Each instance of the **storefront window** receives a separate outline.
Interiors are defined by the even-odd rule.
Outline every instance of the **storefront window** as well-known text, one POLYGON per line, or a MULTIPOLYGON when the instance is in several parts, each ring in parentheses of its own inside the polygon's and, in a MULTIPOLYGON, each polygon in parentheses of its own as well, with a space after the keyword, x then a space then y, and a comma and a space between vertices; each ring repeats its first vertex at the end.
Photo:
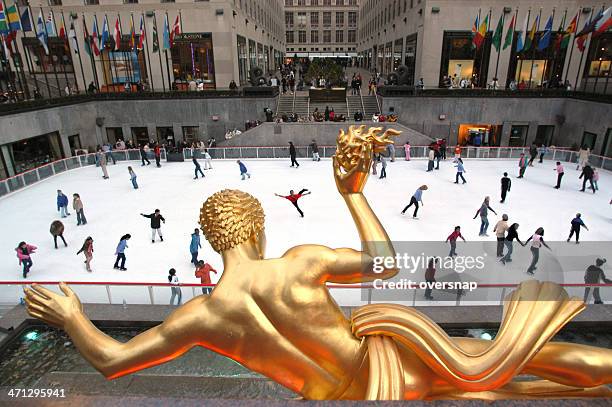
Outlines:
POLYGON ((380 73, 384 72, 383 71, 384 57, 384 45, 380 45, 374 50, 377 54, 377 68, 380 73))
POLYGON ((257 43, 257 65, 264 70, 265 73, 264 58, 263 49, 263 45, 259 43, 257 43))
POLYGON ((409 79, 408 83, 412 85, 416 83, 415 73, 416 61, 417 35, 416 33, 406 37, 405 46, 404 64, 408 69, 409 79))
POLYGON ((135 84, 139 82, 146 82, 148 77, 146 67, 144 51, 132 51, 129 39, 126 37, 121 40, 121 44, 118 51, 114 51, 114 42, 111 38, 106 44, 106 48, 101 50, 100 59, 102 66, 103 83, 107 85, 115 84, 120 85, 127 83, 135 84))
POLYGON ((498 125, 482 124, 462 124, 459 126, 458 139, 458 143, 463 146, 475 145, 476 146, 499 146, 502 126, 498 125))
POLYGON ((563 69, 567 49, 558 49, 553 44, 541 51, 536 47, 543 32, 539 32, 535 34, 533 45, 528 50, 521 52, 516 52, 516 43, 518 36, 517 32, 514 36, 508 71, 508 78, 506 86, 509 86, 510 81, 514 78, 519 88, 550 87, 557 87, 561 86, 563 69))
POLYGON ((60 138, 58 132, 51 133, 19 141, 14 143, 8 144, 9 151, 13 164, 15 173, 20 173, 43 165, 59 159, 63 158, 63 153, 60 138))
POLYGON ((509 147, 521 147, 525 146, 526 139, 528 130, 528 125, 513 125, 511 128, 509 140, 509 147))
POLYGON ((586 147, 592 150, 594 149, 596 143, 597 135, 598 134, 584 131, 583 136, 581 144, 582 147, 586 147))
POLYGON ((174 78, 185 82, 193 80, 197 82, 202 81, 205 88, 215 88, 215 76, 214 61, 212 37, 211 33, 183 33, 175 35, 174 42, 172 49, 172 62, 174 78))
POLYGON ((472 36, 471 32, 455 32, 445 31, 443 40, 442 55, 440 74, 440 85, 443 85, 445 77, 450 77, 455 85, 458 86, 464 78, 468 83, 478 87, 486 87, 487 79, 487 75, 491 46, 491 33, 488 32, 482 45, 478 50, 472 47, 472 36))
POLYGON ((144 145, 149 143, 149 140, 148 131, 146 127, 132 127, 131 129, 133 142, 138 146, 144 145))
POLYGON ((392 42, 388 42, 385 47, 384 58, 384 73, 389 73, 391 72, 392 62, 392 42))
POLYGON ((610 76, 610 69, 612 58, 612 32, 608 32, 600 35, 591 40, 591 44, 589 49, 585 71, 585 76, 604 78, 610 76))
POLYGON ((123 131, 121 127, 107 127, 106 130, 107 138, 108 142, 114 144, 121 139, 123 139, 123 131))
POLYGON ((182 129, 184 142, 190 144, 199 140, 199 127, 197 126, 183 126, 182 129))
POLYGON ((68 139, 70 148, 72 155, 76 155, 76 150, 81 150, 82 148, 81 142, 79 134, 74 134, 76 135, 69 136, 68 139))
POLYGON ((169 127, 158 127, 156 128, 157 138, 157 142, 162 144, 173 145, 175 140, 174 136, 174 132, 173 128, 168 126, 169 127))
POLYGON ((256 66, 257 66, 257 60, 256 45, 255 41, 251 40, 249 40, 249 67, 252 68, 256 66))
POLYGON ((395 41, 393 49, 393 69, 394 71, 400 66, 402 62, 403 39, 401 38, 395 41))
POLYGON ((237 36, 237 53, 238 57, 239 77, 239 84, 244 85, 248 80, 248 56, 246 40, 243 36, 237 36))
POLYGON ((268 46, 264 46, 264 61, 265 71, 269 70, 270 67, 269 62, 269 48, 268 46))

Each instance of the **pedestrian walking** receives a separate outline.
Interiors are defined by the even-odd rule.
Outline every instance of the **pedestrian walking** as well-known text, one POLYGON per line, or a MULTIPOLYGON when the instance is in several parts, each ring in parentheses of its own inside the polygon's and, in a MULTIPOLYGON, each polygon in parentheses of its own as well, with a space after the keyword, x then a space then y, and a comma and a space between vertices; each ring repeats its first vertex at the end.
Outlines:
POLYGON ((318 146, 315 140, 316 139, 312 139, 312 144, 311 142, 310 146, 312 150, 312 157, 313 161, 320 161, 319 150, 318 146))
POLYGON ((560 189, 562 179, 564 175, 564 168, 561 162, 557 161, 556 164, 554 171, 556 171, 557 175, 557 183, 555 187, 553 188, 557 189, 560 189))
POLYGON ((103 179, 108 179, 109 177, 107 169, 107 161, 106 156, 102 151, 100 148, 97 153, 98 159, 98 161, 103 173, 103 179))
POLYGON ((520 154, 519 165, 519 174, 518 178, 524 178, 524 176, 526 169, 528 165, 528 161, 524 153, 522 153, 520 154))
POLYGON ((66 247, 67 247, 67 243, 63 236, 64 228, 64 226, 62 222, 58 220, 56 220, 51 223, 50 228, 50 233, 52 234, 54 242, 55 249, 58 249, 57 243, 57 239, 59 236, 63 242, 65 246, 66 247))
POLYGON ((486 196, 481 206, 477 211, 473 219, 476 219, 480 214, 481 222, 479 236, 488 236, 487 231, 489 225, 488 216, 488 212, 489 210, 496 215, 498 214, 490 207, 490 197, 486 196))
POLYGON ((283 198, 289 200, 294 206, 297 210, 301 217, 305 217, 303 212, 298 205, 298 200, 303 196, 311 194, 311 192, 306 189, 302 189, 296 194, 295 195, 294 190, 290 190, 288 197, 283 195, 277 194, 275 192, 275 196, 283 198))
POLYGON ((430 146, 428 153, 428 161, 427 172, 429 172, 433 171, 434 167, 435 151, 430 146))
MULTIPOLYGON (((584 278, 585 284, 601 284, 602 282, 606 284, 612 284, 612 280, 607 279, 601 267, 606 263, 606 259, 597 258, 595 264, 596 265, 590 265, 586 270, 584 278)), ((590 290, 593 289, 594 304, 603 304, 599 290, 601 289, 598 287, 585 287, 584 299, 583 300, 585 304, 588 303, 590 290)))
POLYGON ((526 246, 520 239, 516 230, 520 227, 518 223, 513 223, 507 230, 506 237, 504 241, 504 245, 506 246, 507 252, 500 260, 504 265, 508 262, 512 261, 511 257, 513 252, 513 242, 514 240, 518 241, 521 246, 526 246))
POLYGON ((462 236, 461 232, 461 228, 460 226, 456 226, 451 234, 447 237, 446 242, 449 242, 450 246, 450 251, 448 256, 451 257, 457 256, 456 249, 456 243, 458 238, 461 238, 465 243, 466 239, 462 236))
POLYGON ((148 158, 147 156, 147 152, 145 148, 148 148, 146 144, 142 143, 144 144, 141 144, 139 150, 141 158, 142 165, 140 166, 150 165, 151 163, 148 158), (145 163, 146 161, 146 165, 145 163))
POLYGON ((137 176, 135 172, 133 170, 131 166, 128 166, 128 170, 130 177, 130 179, 134 189, 138 189, 139 187, 137 181, 137 176))
POLYGON ((386 178, 386 169, 387 165, 386 158, 383 154, 380 154, 379 157, 380 157, 381 169, 380 175, 379 179, 386 178))
POLYGON ((569 236, 567 239, 567 242, 571 242, 570 241, 574 234, 575 234, 576 238, 576 244, 579 244, 579 241, 580 231, 582 227, 586 229, 588 232, 588 228, 583 221, 581 217, 581 213, 577 213, 575 217, 575 218, 572 219, 571 224, 571 228, 569 236))
POLYGON ((411 155, 410 157, 411 151, 411 146, 409 142, 410 141, 406 141, 405 145, 404 143, 405 159, 406 161, 410 161, 411 159, 411 155))
POLYGON ((436 266, 435 261, 436 263, 436 258, 431 258, 429 261, 428 266, 425 272, 425 276, 426 287, 425 291, 424 298, 428 300, 434 300, 433 296, 431 295, 432 291, 432 285, 436 282, 435 278, 436 266))
POLYGON ((585 189, 587 181, 590 182, 591 188, 593 192, 594 195, 596 191, 596 189, 593 180, 594 172, 592 168, 589 164, 587 164, 583 167, 581 175, 580 174, 579 179, 583 179, 582 189, 580 191, 585 193, 585 189))
POLYGON ((168 280, 171 285, 171 292, 170 305, 174 305, 175 298, 177 298, 177 306, 182 304, 182 292, 179 286, 179 281, 176 275, 176 271, 173 267, 169 271, 168 280))
POLYGON ((503 176, 501 179, 501 198, 500 203, 504 203, 508 192, 510 191, 511 187, 511 180, 508 176, 508 172, 504 172, 503 176))
POLYGON ((160 236, 160 241, 164 242, 163 236, 161 230, 161 222, 165 223, 165 218, 161 214, 159 209, 155 209, 154 213, 148 214, 148 215, 141 213, 141 216, 145 217, 150 219, 151 234, 152 238, 152 243, 154 243, 156 234, 160 236))
POLYGON ((508 230, 509 226, 507 222, 508 221, 508 217, 507 213, 502 215, 502 220, 498 221, 494 227, 494 233, 496 234, 497 244, 497 249, 496 253, 498 258, 503 257, 503 252, 505 240, 506 231, 508 230))
POLYGON ((192 155, 192 161, 194 165, 195 166, 194 171, 195 176, 194 179, 198 179, 198 173, 201 174, 202 178, 206 177, 205 176, 201 168, 201 167, 196 158, 195 155, 192 155))
POLYGON ((117 256, 114 265, 114 269, 118 269, 124 271, 128 269, 125 266, 126 260, 125 251, 128 247, 127 243, 131 236, 130 234, 126 234, 121 237, 116 249, 115 254, 117 256))
POLYGON ((80 198, 80 195, 74 192, 73 197, 73 208, 76 213, 77 217, 77 226, 87 224, 87 221, 84 214, 83 204, 80 198))
POLYGON ((245 176, 247 176, 250 180, 251 176, 246 167, 240 160, 237 160, 238 165, 239 165, 241 177, 242 180, 245 180, 245 176))
POLYGON ((161 157, 161 148, 159 144, 160 143, 156 143, 154 149, 154 155, 156 163, 157 168, 161 167, 160 161, 161 157))
POLYGON ((543 246, 551 250, 549 246, 545 242, 543 238, 544 236, 544 229, 540 226, 536 231, 525 243, 526 246, 531 240, 531 245, 530 249, 532 254, 532 259, 531 263, 526 272, 526 273, 530 275, 534 275, 535 270, 537 269, 537 265, 539 260, 539 256, 540 248, 543 246))
POLYGON ((415 205, 415 208, 413 214, 413 218, 417 219, 417 215, 419 207, 419 201, 423 207, 424 205, 422 198, 423 191, 428 190, 428 186, 426 185, 421 185, 415 192, 411 198, 410 202, 409 203, 401 212, 403 216, 407 210, 413 205, 415 205))
POLYGON ((198 260, 198 256, 199 248, 203 247, 201 246, 199 230, 198 228, 194 228, 194 233, 191 234, 191 238, 190 247, 189 249, 191 254, 191 263, 195 266, 197 266, 198 260))
POLYGON ((56 197, 57 208, 60 213, 60 217, 64 218, 70 215, 68 211, 68 197, 62 192, 63 191, 58 189, 57 192, 57 199, 56 197))
POLYGON ((294 142, 289 141, 289 150, 291 161, 291 167, 295 167, 293 166, 295 165, 297 169, 299 166, 299 164, 296 159, 296 149, 293 143, 294 142))
POLYGON ((19 265, 23 265, 23 278, 27 278, 27 275, 32 267, 33 263, 31 256, 36 251, 37 247, 33 245, 27 244, 25 241, 20 242, 15 250, 17 256, 19 260, 19 265))
POLYGON ((78 255, 82 252, 85 256, 85 261, 86 269, 88 272, 92 272, 90 264, 93 257, 93 238, 89 236, 85 240, 81 248, 76 254, 78 255))
POLYGON ((212 164, 212 158, 209 152, 208 153, 208 149, 204 149, 204 170, 211 169, 213 169, 212 164))
POLYGON ((205 295, 210 295, 212 291, 213 287, 209 286, 213 283, 211 281, 210 272, 218 273, 210 264, 201 260, 197 262, 197 267, 195 272, 195 276, 200 279, 201 284, 210 285, 205 287, 202 287, 202 293, 205 295))
POLYGON ((466 171, 464 167, 462 159, 459 157, 460 158, 456 158, 456 163, 455 167, 457 168, 456 177, 456 181, 453 183, 457 184, 459 183, 459 179, 460 177, 464 185, 467 182, 464 177, 463 175, 466 171))

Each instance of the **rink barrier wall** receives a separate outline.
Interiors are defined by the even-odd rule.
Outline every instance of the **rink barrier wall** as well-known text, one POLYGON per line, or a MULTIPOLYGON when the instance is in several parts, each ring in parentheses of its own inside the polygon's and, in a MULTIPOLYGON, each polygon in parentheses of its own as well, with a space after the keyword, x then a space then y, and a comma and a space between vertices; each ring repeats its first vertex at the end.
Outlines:
MULTIPOLYGON (((170 287, 191 288, 191 296, 183 294, 183 303, 201 294, 200 288, 207 287, 215 288, 217 284, 182 283, 176 284, 153 282, 99 282, 65 281, 64 283, 72 287, 83 303, 118 304, 168 304, 171 293, 170 287), (74 287, 93 287, 100 290, 93 292, 80 290, 74 287), (128 290, 131 297, 129 302, 125 300, 126 292, 122 290, 128 290), (138 287, 142 291, 137 291, 138 287)), ((0 303, 19 304, 24 304, 23 288, 36 284, 46 286, 57 286, 61 283, 57 281, 0 281, 1 292, 0 303)), ((518 283, 500 283, 496 284, 478 284, 478 289, 498 290, 499 295, 495 301, 480 301, 476 303, 472 301, 462 301, 463 293, 459 289, 454 301, 454 306, 467 305, 502 305, 507 295, 511 290, 519 285, 518 283)), ((367 290, 367 300, 360 301, 362 305, 373 303, 372 294, 373 290, 377 290, 373 284, 327 284, 326 286, 332 293, 336 290, 367 290)), ((612 287, 612 284, 563 283, 559 285, 570 291, 570 295, 582 295, 575 290, 589 287, 598 288, 612 287)), ((416 306, 418 302, 426 302, 431 305, 436 305, 428 301, 421 301, 417 294, 426 290, 418 288, 409 290, 409 295, 404 303, 416 306)), ((450 301, 438 301, 444 306, 448 306, 450 301)), ((345 304, 339 303, 340 306, 349 306, 355 304, 345 304)))
MULTIPOLYGON (((88 166, 96 165, 96 153, 89 153, 75 156, 51 162, 0 181, 0 197, 3 197, 58 174, 68 171, 88 166)), ((289 146, 252 146, 250 147, 217 147, 207 149, 213 159, 285 159, 289 157, 289 146)), ((529 147, 462 147, 461 157, 465 159, 519 159, 521 153, 529 154, 529 147)), ((578 163, 578 152, 563 148, 550 148, 543 159, 568 163, 578 163)), ((116 161, 141 161, 139 149, 129 150, 114 150, 112 154, 116 161)), ((589 163, 596 168, 612 171, 612 158, 591 154, 589 158, 589 163)), ((426 158, 429 146, 411 146, 410 154, 411 158, 426 158)), ((187 148, 182 151, 183 160, 190 160, 195 153, 196 159, 203 159, 203 149, 195 149, 187 148)), ((308 146, 296 146, 297 158, 312 158, 312 148, 308 146)), ((335 154, 336 146, 319 146, 319 153, 321 158, 330 158, 335 154)), ((395 159, 405 159, 405 151, 403 146, 395 146, 395 159)), ((454 146, 448 146, 447 151, 447 158, 454 158, 454 146)), ((162 149, 162 159, 166 159, 166 151, 162 149)), ((149 151, 149 159, 153 158, 153 153, 149 151)))

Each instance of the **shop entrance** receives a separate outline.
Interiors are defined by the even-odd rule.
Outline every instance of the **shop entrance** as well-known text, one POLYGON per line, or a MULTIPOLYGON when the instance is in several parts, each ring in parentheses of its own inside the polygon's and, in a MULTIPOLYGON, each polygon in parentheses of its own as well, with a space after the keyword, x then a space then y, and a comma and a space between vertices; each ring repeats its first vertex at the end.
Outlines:
POLYGON ((458 137, 458 144, 465 146, 500 146, 501 131, 502 125, 478 124, 462 124, 459 126, 458 137))

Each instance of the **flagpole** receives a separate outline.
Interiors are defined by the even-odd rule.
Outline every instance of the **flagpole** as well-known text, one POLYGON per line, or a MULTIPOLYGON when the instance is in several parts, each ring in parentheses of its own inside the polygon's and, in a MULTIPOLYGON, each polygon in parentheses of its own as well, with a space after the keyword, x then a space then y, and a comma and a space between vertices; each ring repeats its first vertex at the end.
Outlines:
POLYGON ((116 44, 115 48, 120 50, 119 51, 123 56, 125 65, 125 69, 127 74, 127 80, 128 78, 130 92, 131 92, 131 88, 133 81, 133 80, 130 67, 131 63, 126 56, 125 52, 121 50, 121 43, 123 35, 123 31, 121 19, 119 13, 117 13, 118 23, 119 23, 120 39, 119 44, 116 44))
MULTIPOLYGON (((528 31, 527 33, 527 31, 529 27, 530 18, 531 8, 528 9, 527 23, 525 26, 525 30, 526 30, 524 34, 523 47, 520 52, 523 54, 520 58, 519 75, 519 85, 521 81, 522 80, 520 80, 522 72, 522 68, 524 57, 523 59, 524 54, 525 54, 524 50, 527 38, 528 31)), ((518 83, 517 86, 518 88, 518 83)))
MULTIPOLYGON (((584 49, 582 52, 581 50, 581 55, 575 81, 574 89, 577 91, 578 87, 578 80, 582 67, 582 63, 584 55, 584 49)), ((590 11, 589 21, 591 21, 593 14, 594 7, 591 7, 591 13, 590 11)), ((578 26, 577 24, 576 30, 578 33, 578 26)), ((586 51, 586 43, 585 45, 585 49, 586 51)), ((587 36, 590 34, 586 34, 587 36)))
MULTIPOLYGON (((96 65, 94 57, 95 53, 92 45, 93 41, 86 27, 86 20, 83 12, 82 14, 84 34, 87 34, 85 41, 88 41, 89 45, 90 53, 89 52, 90 60, 90 64, 91 64, 94 77, 94 82, 99 92, 101 91, 100 88, 97 71, 96 65)), ((98 47, 96 44, 96 48, 98 47)), ((97 27, 97 20, 96 25, 97 27)))
MULTIPOLYGON (((40 60, 41 67, 43 71, 43 73, 47 87, 48 93, 48 97, 51 98, 51 91, 48 79, 46 74, 46 70, 44 64, 42 60, 40 60)), ((29 11, 30 16, 32 20, 32 27, 34 31, 35 35, 35 36, 38 40, 38 35, 37 24, 33 24, 34 19, 31 8, 32 7, 28 4, 27 6, 29 11)), ((35 75, 34 77, 36 81, 37 80, 35 75)), ((41 14, 41 19, 42 17, 42 12, 41 14)), ((37 87, 38 89, 38 85, 37 83, 37 87)), ((43 23, 44 25, 44 20, 43 23)))
MULTIPOLYGON (((473 81, 474 77, 474 71, 477 53, 478 53, 477 47, 474 51, 473 61, 473 65, 471 83, 472 87, 476 87, 473 81)), ((481 17, 481 8, 479 8, 478 17, 476 27, 476 33, 475 31, 474 37, 479 34, 479 29, 481 22, 480 23, 481 17)), ((472 39, 473 43, 473 47, 474 45, 474 39, 472 39)), ((450 77, 450 73, 449 71, 449 75, 450 77)), ((247 45, 248 47, 248 42, 247 45)), ((249 57, 250 59, 250 54, 249 57)))
MULTIPOLYGON (((50 53, 49 53, 53 69, 53 73, 54 73, 56 79, 56 83, 58 88, 59 96, 60 98, 62 95, 62 91, 61 86, 59 82, 59 78, 57 74, 57 70, 55 64, 53 60, 53 57, 50 46, 50 36, 49 38, 46 21, 47 20, 43 20, 43 24, 47 41, 47 46, 49 49, 50 53)), ((42 7, 40 7, 41 12, 42 14, 42 7)))
MULTIPOLYGON (((75 37, 74 37, 76 45, 76 52, 78 57, 81 73, 82 75, 84 91, 86 91, 87 87, 86 79, 85 78, 82 60, 76 32, 76 27, 74 27, 74 18, 73 20, 71 16, 71 29, 74 28, 74 33, 75 37)), ((64 21, 64 15, 62 9, 62 18, 64 21)), ((77 84, 77 91, 78 89, 78 81, 74 80, 77 84)))
POLYGON ((577 31, 579 25, 580 17, 581 13, 582 15, 582 8, 579 8, 576 20, 576 27, 575 27, 573 35, 574 35, 574 39, 571 41, 571 45, 567 68, 565 71, 565 75, 563 80, 564 82, 564 87, 567 80, 567 77, 569 73, 569 68, 571 64, 574 45, 576 38, 575 38, 577 31))
MULTIPOLYGON (((553 70, 556 70, 558 62, 558 58, 561 52, 561 46, 563 39, 563 33, 565 28, 568 11, 566 7, 562 21, 560 27, 561 28, 556 35, 561 35, 561 38, 556 38, 555 43, 558 41, 559 47, 554 46, 553 55, 554 55, 553 64, 553 70)), ((557 83, 557 88, 561 87, 561 84, 564 66, 562 66, 562 72, 558 82, 557 83)))
MULTIPOLYGON (((54 13, 52 9, 50 9, 51 19, 56 36, 59 34, 56 25, 54 13)), ((58 87, 60 87, 60 94, 61 92, 61 85, 59 85, 57 70, 54 63, 53 65, 55 70, 56 80, 58 84, 58 87)), ((64 74, 67 86, 69 86, 69 83, 65 68, 64 66, 64 74)), ((46 25, 45 23, 45 27, 46 29, 46 25)), ((49 43, 50 45, 50 41, 49 39, 49 43)), ((52 59, 53 61, 53 56, 52 59)), ((59 56, 58 59, 59 61, 59 56)))
MULTIPOLYGON (((531 89, 532 80, 533 76, 533 69, 535 54, 535 50, 538 46, 533 43, 535 40, 535 34, 534 32, 534 37, 530 45, 531 47, 531 64, 529 80, 529 89, 531 89)), ((539 13, 536 24, 536 33, 539 32, 541 16, 542 12, 542 7, 540 7, 539 13)))
MULTIPOLYGON (((111 79, 111 87, 114 94, 115 90, 115 80, 116 78, 118 82, 118 77, 116 69, 116 66, 113 59, 112 64, 111 61, 110 48, 108 51, 107 49, 107 54, 109 67, 109 71, 111 79), (113 68, 115 68, 115 75, 113 75, 113 68)), ((105 21, 110 37, 110 28, 108 24, 108 20, 106 12, 105 15, 105 21)), ((106 49, 106 43, 104 43, 104 49, 106 49)))
MULTIPOLYGON (((13 38, 14 52, 11 46, 11 55, 13 59, 22 91, 24 91, 25 95, 25 99, 30 99, 29 87, 28 86, 23 67, 23 63, 15 35, 13 38)), ((23 28, 21 25, 21 14, 19 8, 14 1, 14 6, 17 13, 19 25, 24 33, 23 28)), ((9 31, 15 31, 17 30, 10 30, 10 22, 8 16, 8 12, 6 12, 7 22, 9 25, 9 31)), ((2 0, 4 6, 5 12, 7 9, 6 4, 4 0, 2 0)))
MULTIPOLYGON (((169 88, 172 89, 171 84, 171 80, 169 66, 167 53, 167 49, 164 49, 164 55, 166 67, 166 72, 167 70, 169 88)), ((165 14, 166 16, 166 20, 168 28, 168 33, 169 31, 169 23, 168 14, 166 10, 165 14)), ((169 45, 172 46, 172 44, 169 45)))
POLYGON ((13 31, 10 27, 10 21, 8 15, 8 11, 6 5, 3 0, 2 0, 5 13, 6 21, 9 30, 9 34, 2 34, 2 40, 4 44, 3 54, 6 61, 9 75, 9 82, 12 81, 13 86, 15 94, 15 99, 18 100, 17 84, 18 83, 21 91, 25 93, 21 77, 19 73, 19 68, 16 63, 15 70, 15 75, 17 78, 17 83, 15 83, 14 77, 11 81, 11 74, 12 70, 10 65, 9 54, 13 60, 13 64, 15 64, 15 57, 14 52, 10 43, 10 39, 6 37, 13 31), (6 54, 7 49, 10 53, 6 54))
MULTIPOLYGON (((6 51, 8 51, 6 44, 6 38, 5 34, 1 34, 1 38, 0 41, 2 42, 1 57, 3 61, 6 61, 7 72, 7 87, 9 91, 9 101, 11 98, 10 90, 12 90, 15 98, 16 103, 18 101, 16 84, 14 81, 14 77, 12 74, 12 70, 10 65, 10 61, 6 51)), ((7 22, 8 25, 8 19, 7 22)))
MULTIPOLYGON (((596 89, 601 70, 601 65, 602 61, 600 57, 599 62, 599 64, 598 69, 593 88, 593 93, 596 93, 596 89)), ((595 50, 595 55, 597 54, 600 42, 600 36, 597 36, 597 40, 595 50)), ((591 36, 591 41, 593 41, 595 32, 595 28, 592 29, 594 30, 591 36)), ((603 13, 604 9, 605 6, 602 6, 601 13, 603 13)), ((586 87, 586 82, 585 84, 585 89, 586 87)))
MULTIPOLYGON (((541 78, 541 85, 543 88, 543 83, 546 72, 546 70, 548 66, 548 62, 550 51, 550 41, 552 38, 552 25, 554 25, 555 9, 553 6, 551 25, 551 30, 550 34, 549 43, 546 48, 546 50, 544 64, 543 70, 541 78)), ((547 84, 547 85, 550 84, 550 79, 547 84)), ((539 39, 540 41, 541 39, 541 35, 539 39)))
MULTIPOLYGON (((481 86, 482 82, 482 76, 484 64, 484 57, 486 45, 486 41, 489 30, 490 21, 491 21, 492 10, 490 7, 485 34, 483 39, 481 54, 479 72, 479 79, 478 81, 481 86)), ((486 88, 486 80, 484 82, 484 86, 482 87, 486 88)), ((490 57, 490 52, 489 54, 489 59, 490 57)), ((488 62, 487 64, 487 69, 488 67, 488 62)))
MULTIPOLYGON (((71 50, 67 29, 63 12, 63 9, 61 12, 62 22, 64 30, 65 40, 64 40, 68 47, 68 50, 67 50, 70 55, 70 59, 72 64, 76 89, 78 94, 78 82, 76 78, 76 72, 74 68, 74 60, 72 59, 71 50)), ((64 64, 64 75, 67 83, 69 83, 66 71, 66 67, 64 64)), ((66 51, 66 49, 63 50, 66 51)))
MULTIPOLYGON (((516 29, 518 22, 518 12, 519 8, 517 7, 515 11, 514 25, 512 34, 512 38, 510 44, 511 50, 510 54, 510 58, 512 58, 512 52, 514 48, 514 42, 515 44, 514 38, 516 34, 517 30, 516 29)), ((510 83, 515 78, 508 78, 507 76, 506 81, 506 88, 508 88, 510 83)), ((516 75, 516 66, 515 68, 515 77, 516 75)))
MULTIPOLYGON (((104 85, 107 86, 107 93, 110 85, 114 89, 114 81, 110 59, 108 52, 107 51, 108 63, 108 75, 107 75, 104 57, 104 52, 106 49, 106 42, 102 43, 98 42, 98 46, 100 54, 100 59, 102 67, 103 73, 103 79, 105 83, 104 85), (110 77, 110 84, 109 86, 107 77, 110 77)), ((94 12, 94 18, 96 22, 96 25, 99 31, 99 24, 97 18, 97 16, 94 12)), ((103 35, 99 35, 101 34, 96 33, 98 41, 102 39, 103 35)), ((105 22, 108 23, 107 16, 105 13, 105 22)), ((102 28, 102 34, 103 34, 104 30, 104 25, 102 28)))
MULTIPOLYGON (((162 82, 163 91, 165 92, 166 88, 165 87, 165 81, 163 71, 163 66, 161 56, 161 50, 159 44, 159 38, 157 26, 156 21, 156 15, 154 11, 153 15, 154 27, 155 34, 157 37, 157 41, 158 47, 157 54, 158 54, 160 70, 162 82)), ((169 86, 170 88, 170 83, 169 86)))
POLYGON ((500 56, 502 49, 501 39, 503 38, 503 29, 505 22, 505 14, 502 10, 502 17, 501 15, 502 21, 501 19, 502 33, 502 37, 500 38, 500 42, 497 54, 497 58, 495 72, 494 79, 497 79, 500 56))
MULTIPOLYGON (((51 93, 51 89, 49 81, 49 79, 47 76, 45 65, 43 60, 41 59, 40 61, 41 67, 43 71, 48 91, 48 97, 50 98, 52 97, 51 93)), ((42 13, 42 8, 40 8, 40 16, 42 20, 42 24, 46 35, 46 23, 44 19, 44 17, 42 13)), ((34 26, 35 33, 38 38, 38 35, 36 27, 37 23, 34 26)), ((48 48, 48 42, 47 43, 47 50, 48 48)), ((30 7, 29 4, 28 7, 30 7)), ((48 36, 47 39, 48 40, 48 36)))
POLYGON ((143 41, 143 48, 145 48, 145 64, 147 65, 150 77, 149 79, 150 83, 150 92, 155 90, 154 86, 151 62, 149 51, 147 33, 148 31, 146 27, 146 20, 144 14, 145 13, 141 13, 141 19, 143 26, 144 32, 140 34, 144 36, 143 41))

